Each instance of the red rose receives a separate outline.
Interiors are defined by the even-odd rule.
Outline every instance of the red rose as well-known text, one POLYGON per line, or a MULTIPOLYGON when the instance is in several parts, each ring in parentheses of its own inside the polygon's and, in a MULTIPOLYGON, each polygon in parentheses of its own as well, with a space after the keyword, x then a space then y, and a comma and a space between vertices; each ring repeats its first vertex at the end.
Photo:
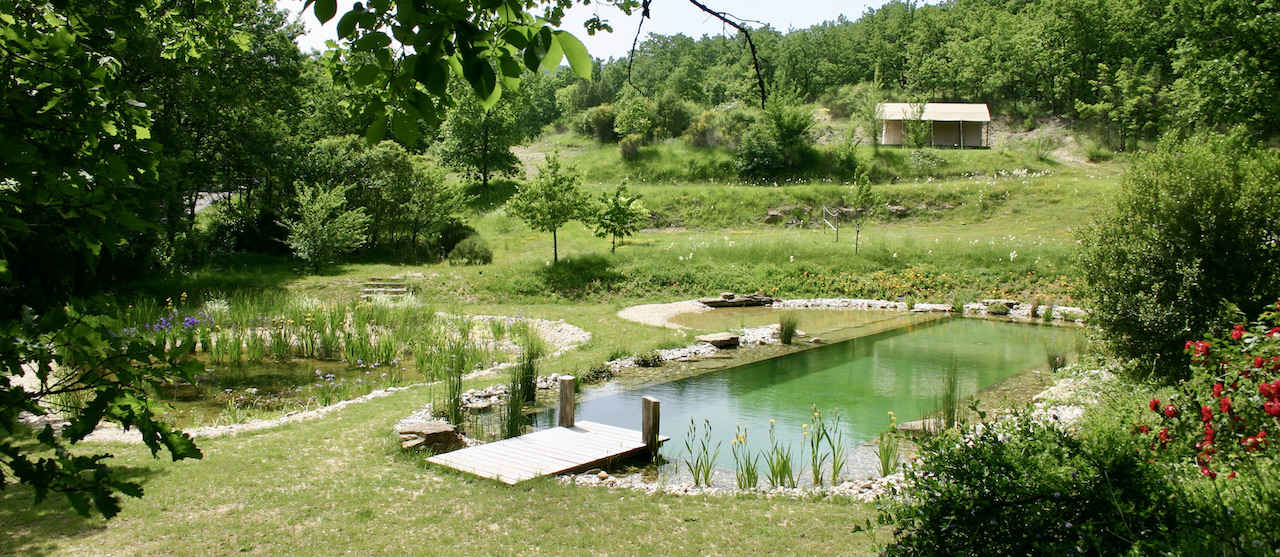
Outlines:
POLYGON ((1258 356, 1254 358, 1254 363, 1253 367, 1256 368, 1261 368, 1265 360, 1262 356, 1258 356))
POLYGON ((1244 325, 1235 325, 1230 335, 1233 340, 1239 340, 1243 337, 1244 333, 1244 325))
POLYGON ((1267 334, 1268 337, 1274 337, 1275 335, 1280 334, 1280 327, 1273 327, 1267 334))
POLYGON ((1195 354, 1199 356, 1207 355, 1211 348, 1211 343, 1207 341, 1197 341, 1195 344, 1195 354))
MULTIPOLYGON (((1166 445, 1170 442, 1170 438, 1168 434, 1168 428, 1162 428, 1158 434, 1159 439, 1162 445, 1166 445)), ((1280 410, 1280 404, 1278 404, 1278 410, 1280 410)))
POLYGON ((1209 477, 1211 480, 1217 478, 1217 473, 1213 471, 1207 467, 1202 467, 1200 471, 1202 475, 1209 477))
POLYGON ((1211 408, 1207 405, 1203 405, 1201 408, 1201 417, 1204 422, 1209 422, 1212 418, 1212 412, 1211 408))
POLYGON ((1219 400, 1219 405, 1221 412, 1226 413, 1231 413, 1231 403, 1229 397, 1224 397, 1219 400))
POLYGON ((1147 434, 1150 432, 1150 428, 1148 426, 1140 424, 1137 429, 1143 434, 1147 434))
POLYGON ((1191 351, 1194 347, 1195 343, 1191 340, 1187 340, 1184 345, 1184 350, 1189 351, 1191 351))
MULTIPOLYGON (((1149 409, 1155 412, 1159 412, 1160 403, 1160 399, 1153 398, 1149 403, 1149 409)), ((1260 384, 1260 390, 1262 387, 1260 384)))
POLYGON ((1270 400, 1264 403, 1264 411, 1269 415, 1275 417, 1280 417, 1280 401, 1270 400))
POLYGON ((1174 418, 1178 417, 1179 413, 1178 408, 1171 404, 1164 407, 1164 415, 1168 418, 1174 418))
POLYGON ((1213 396, 1217 398, 1222 396, 1223 388, 1223 384, 1220 382, 1214 384, 1212 388, 1213 396))

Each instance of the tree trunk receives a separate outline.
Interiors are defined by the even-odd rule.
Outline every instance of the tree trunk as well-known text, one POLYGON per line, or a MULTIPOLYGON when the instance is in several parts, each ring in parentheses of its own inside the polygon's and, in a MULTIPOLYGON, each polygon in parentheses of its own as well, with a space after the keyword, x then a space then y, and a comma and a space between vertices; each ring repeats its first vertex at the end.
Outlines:
POLYGON ((557 232, 553 228, 552 232, 553 236, 553 262, 558 264, 558 251, 557 232))

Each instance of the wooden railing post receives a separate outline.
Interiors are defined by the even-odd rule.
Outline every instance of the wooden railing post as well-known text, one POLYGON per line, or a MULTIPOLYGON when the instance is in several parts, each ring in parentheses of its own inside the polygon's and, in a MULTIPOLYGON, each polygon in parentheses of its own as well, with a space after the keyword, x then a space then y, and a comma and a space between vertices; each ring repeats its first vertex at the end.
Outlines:
POLYGON ((560 396, 558 425, 561 427, 574 427, 575 423, 575 378, 572 376, 561 376, 559 379, 559 390, 560 396))
POLYGON ((660 404, 658 400, 652 397, 646 396, 642 398, 642 440, 650 454, 657 454, 659 448, 658 435, 659 437, 660 404))

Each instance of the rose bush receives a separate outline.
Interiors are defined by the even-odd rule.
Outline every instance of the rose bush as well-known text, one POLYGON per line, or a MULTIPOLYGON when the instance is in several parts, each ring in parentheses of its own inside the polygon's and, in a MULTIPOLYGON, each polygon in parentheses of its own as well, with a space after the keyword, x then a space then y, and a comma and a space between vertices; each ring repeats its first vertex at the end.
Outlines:
POLYGON ((1233 479, 1251 459, 1264 458, 1273 461, 1277 454, 1272 438, 1280 429, 1280 301, 1274 310, 1265 311, 1252 325, 1236 324, 1225 337, 1207 337, 1202 340, 1186 340, 1184 348, 1191 360, 1191 378, 1179 385, 1177 392, 1166 401, 1152 398, 1147 407, 1155 414, 1154 427, 1141 422, 1135 426, 1135 433, 1149 438, 1148 450, 1153 458, 1194 462, 1202 476, 1215 479, 1221 474, 1233 479))

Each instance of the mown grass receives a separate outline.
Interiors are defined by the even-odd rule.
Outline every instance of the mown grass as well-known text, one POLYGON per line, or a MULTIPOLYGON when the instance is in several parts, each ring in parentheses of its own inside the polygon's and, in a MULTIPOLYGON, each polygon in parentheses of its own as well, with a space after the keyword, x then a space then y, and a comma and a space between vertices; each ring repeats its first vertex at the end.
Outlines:
POLYGON ((871 539, 850 529, 875 513, 873 506, 842 499, 768 499, 761 497, 679 497, 566 486, 548 478, 512 487, 425 465, 419 456, 401 454, 390 428, 394 422, 428 400, 424 389, 413 389, 346 409, 325 418, 239 436, 199 440, 205 459, 174 463, 153 459, 140 447, 111 444, 92 447, 116 453, 115 465, 128 477, 145 485, 145 498, 126 500, 122 514, 110 521, 79 518, 57 497, 32 508, 30 489, 12 485, 0 494, 0 554, 330 555, 335 554, 512 555, 871 554, 871 539))

